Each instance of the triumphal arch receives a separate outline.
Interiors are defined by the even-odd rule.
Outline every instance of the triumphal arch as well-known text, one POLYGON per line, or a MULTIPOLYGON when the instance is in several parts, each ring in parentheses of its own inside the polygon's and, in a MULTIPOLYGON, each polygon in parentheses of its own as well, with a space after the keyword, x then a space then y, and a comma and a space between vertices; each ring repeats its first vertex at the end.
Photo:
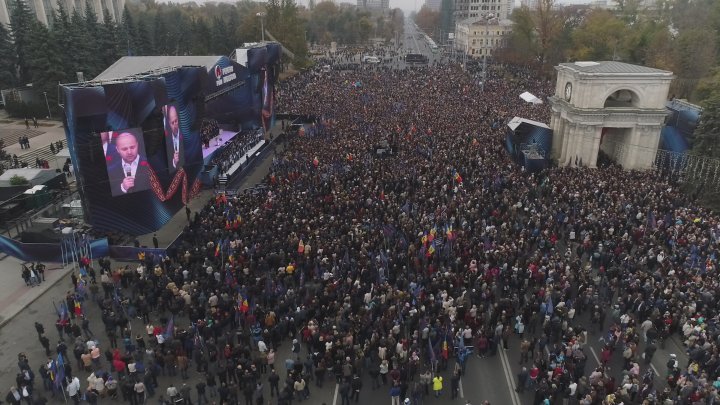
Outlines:
POLYGON ((563 63, 556 66, 557 76, 555 94, 549 98, 552 110, 551 125, 553 131, 552 156, 559 166, 579 166, 596 167, 599 150, 626 169, 647 169, 652 167, 660 139, 660 131, 666 115, 665 105, 673 76, 672 72, 613 61, 563 63))

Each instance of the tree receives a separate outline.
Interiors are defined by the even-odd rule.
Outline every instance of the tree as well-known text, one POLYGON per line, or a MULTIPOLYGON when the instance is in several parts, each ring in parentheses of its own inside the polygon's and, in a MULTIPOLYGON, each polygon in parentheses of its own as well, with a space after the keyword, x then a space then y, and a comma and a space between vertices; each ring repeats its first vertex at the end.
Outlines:
POLYGON ((137 24, 136 45, 138 55, 151 55, 154 53, 153 46, 147 27, 143 19, 139 19, 137 24))
POLYGON ((170 54, 170 49, 175 47, 170 42, 169 34, 163 13, 163 9, 159 8, 155 14, 153 27, 154 31, 153 36, 153 41, 155 54, 162 55, 166 55, 170 54))
POLYGON ((49 107, 53 110, 57 112, 58 98, 58 84, 65 79, 65 74, 62 69, 59 49, 52 45, 55 40, 49 31, 47 27, 38 21, 34 21, 31 27, 30 44, 31 46, 28 61, 32 74, 33 89, 39 94, 46 93, 49 107))
POLYGON ((17 83, 15 74, 16 70, 16 55, 10 32, 4 25, 0 24, 0 88, 8 88, 15 87, 17 83))
POLYGON ((99 25, 97 41, 99 54, 99 63, 102 68, 106 68, 116 61, 120 53, 119 50, 119 37, 117 33, 118 29, 108 9, 103 9, 103 24, 99 25))
MULTIPOLYGON (((51 34, 53 45, 58 49, 73 49, 74 45, 71 30, 70 18, 61 1, 58 6, 53 15, 53 21, 51 34)), ((65 81, 74 81, 75 73, 75 68, 76 58, 69 52, 61 52, 59 56, 61 61, 61 69, 64 73, 65 81)))
POLYGON ((693 150, 699 154, 715 158, 720 158, 720 146, 717 141, 718 135, 720 132, 720 92, 714 91, 702 104, 703 110, 699 124, 694 133, 694 139, 693 150))
POLYGON ((21 84, 29 83, 31 80, 31 73, 28 60, 28 55, 30 51, 30 45, 31 27, 36 21, 35 17, 26 2, 22 0, 13 0, 10 10, 10 26, 16 55, 18 76, 21 84))
POLYGON ((119 28, 119 42, 120 40, 119 48, 123 50, 122 54, 131 55, 137 54, 136 43, 137 32, 133 17, 131 15, 127 5, 126 5, 123 10, 121 22, 119 28))
POLYGON ((554 51, 552 48, 556 45, 562 31, 563 23, 562 17, 555 5, 554 0, 537 0, 537 7, 534 11, 535 26, 537 31, 538 51, 539 62, 544 66, 548 63, 547 56, 554 51))
POLYGON ((423 31, 428 32, 432 32, 436 30, 440 27, 440 18, 441 20, 440 12, 434 10, 427 5, 423 5, 419 12, 415 15, 415 22, 423 31))
POLYGON ((69 35, 69 40, 73 50, 72 57, 72 68, 67 77, 74 82, 75 72, 82 72, 89 78, 94 77, 100 70, 96 62, 96 58, 97 50, 94 42, 94 38, 88 30, 86 24, 86 20, 77 8, 73 10, 70 18, 69 35))
POLYGON ((627 35, 626 25, 609 11, 598 9, 590 12, 585 21, 573 34, 574 48, 572 54, 573 59, 578 60, 619 60, 622 49, 619 49, 622 39, 627 35))
POLYGON ((15 175, 11 177, 9 181, 11 186, 20 186, 29 184, 27 178, 17 175, 15 175))
POLYGON ((677 76, 673 84, 673 90, 678 97, 690 98, 700 80, 711 72, 711 68, 717 63, 717 48, 713 45, 716 38, 715 32, 706 30, 705 28, 698 27, 684 30, 677 36, 674 56, 675 62, 675 67, 674 72, 677 76))

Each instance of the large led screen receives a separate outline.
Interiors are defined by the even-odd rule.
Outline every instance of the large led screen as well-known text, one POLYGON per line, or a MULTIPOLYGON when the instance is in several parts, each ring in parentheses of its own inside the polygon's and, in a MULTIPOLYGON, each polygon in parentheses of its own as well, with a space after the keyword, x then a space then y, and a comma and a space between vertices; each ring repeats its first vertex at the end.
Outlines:
POLYGON ((200 190, 201 184, 198 178, 202 165, 200 134, 201 113, 204 101, 203 92, 207 73, 205 68, 189 67, 179 69, 155 77, 96 85, 63 86, 65 101, 66 134, 82 201, 86 221, 99 230, 120 231, 135 235, 150 233, 160 228, 200 190))

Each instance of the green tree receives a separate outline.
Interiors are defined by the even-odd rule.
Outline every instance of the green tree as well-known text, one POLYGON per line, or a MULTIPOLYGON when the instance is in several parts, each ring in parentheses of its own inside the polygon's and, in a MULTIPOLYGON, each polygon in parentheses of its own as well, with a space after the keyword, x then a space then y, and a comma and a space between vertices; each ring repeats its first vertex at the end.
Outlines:
POLYGON ((694 133, 694 141, 693 150, 699 154, 715 158, 720 158, 720 145, 717 140, 720 129, 720 92, 716 90, 702 103, 703 111, 699 124, 694 133))
POLYGON ((120 45, 119 43, 118 28, 111 15, 108 9, 103 9, 103 23, 99 26, 97 39, 99 58, 99 63, 102 69, 105 69, 117 60, 120 53, 119 50, 120 45))
POLYGON ((598 9, 590 12, 583 25, 573 32, 574 48, 572 55, 573 59, 578 60, 619 60, 622 49, 619 49, 621 42, 627 33, 625 23, 613 15, 610 11, 598 9))
POLYGON ((58 97, 58 84, 65 79, 65 73, 62 71, 60 53, 58 48, 52 45, 54 40, 46 26, 35 20, 31 27, 30 44, 31 45, 28 62, 32 72, 33 89, 39 94, 46 93, 50 109, 57 113, 58 97))
POLYGON ((15 74, 16 70, 16 55, 10 32, 4 25, 0 24, 0 88, 8 88, 16 86, 17 83, 15 74))
POLYGON ((150 55, 154 54, 153 44, 148 30, 146 25, 143 19, 139 19, 137 23, 136 46, 138 55, 150 55))
POLYGON ((155 54, 160 55, 166 55, 170 54, 170 49, 175 47, 170 42, 169 32, 165 20, 163 9, 160 8, 156 11, 153 26, 153 41, 155 54))
POLYGON ((21 84, 30 83, 32 74, 29 64, 30 40, 32 27, 36 21, 35 17, 26 2, 22 0, 13 0, 10 9, 10 26, 17 59, 17 66, 18 76, 21 84))
POLYGON ((119 47, 122 51, 121 53, 125 55, 135 55, 139 53, 136 48, 137 36, 136 25, 127 5, 126 5, 123 10, 121 22, 119 28, 119 47))

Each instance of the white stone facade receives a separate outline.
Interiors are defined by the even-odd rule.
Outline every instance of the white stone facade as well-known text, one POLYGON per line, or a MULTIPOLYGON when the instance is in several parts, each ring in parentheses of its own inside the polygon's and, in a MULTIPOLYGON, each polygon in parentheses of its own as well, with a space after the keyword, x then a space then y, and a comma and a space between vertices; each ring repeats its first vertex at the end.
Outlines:
POLYGON ((666 115, 665 105, 673 76, 672 72, 617 62, 575 62, 556 65, 557 74, 556 91, 550 99, 552 110, 551 127, 553 131, 552 156, 560 166, 577 165, 596 167, 598 153, 601 149, 626 169, 648 169, 652 167, 660 138, 660 131, 666 115))

